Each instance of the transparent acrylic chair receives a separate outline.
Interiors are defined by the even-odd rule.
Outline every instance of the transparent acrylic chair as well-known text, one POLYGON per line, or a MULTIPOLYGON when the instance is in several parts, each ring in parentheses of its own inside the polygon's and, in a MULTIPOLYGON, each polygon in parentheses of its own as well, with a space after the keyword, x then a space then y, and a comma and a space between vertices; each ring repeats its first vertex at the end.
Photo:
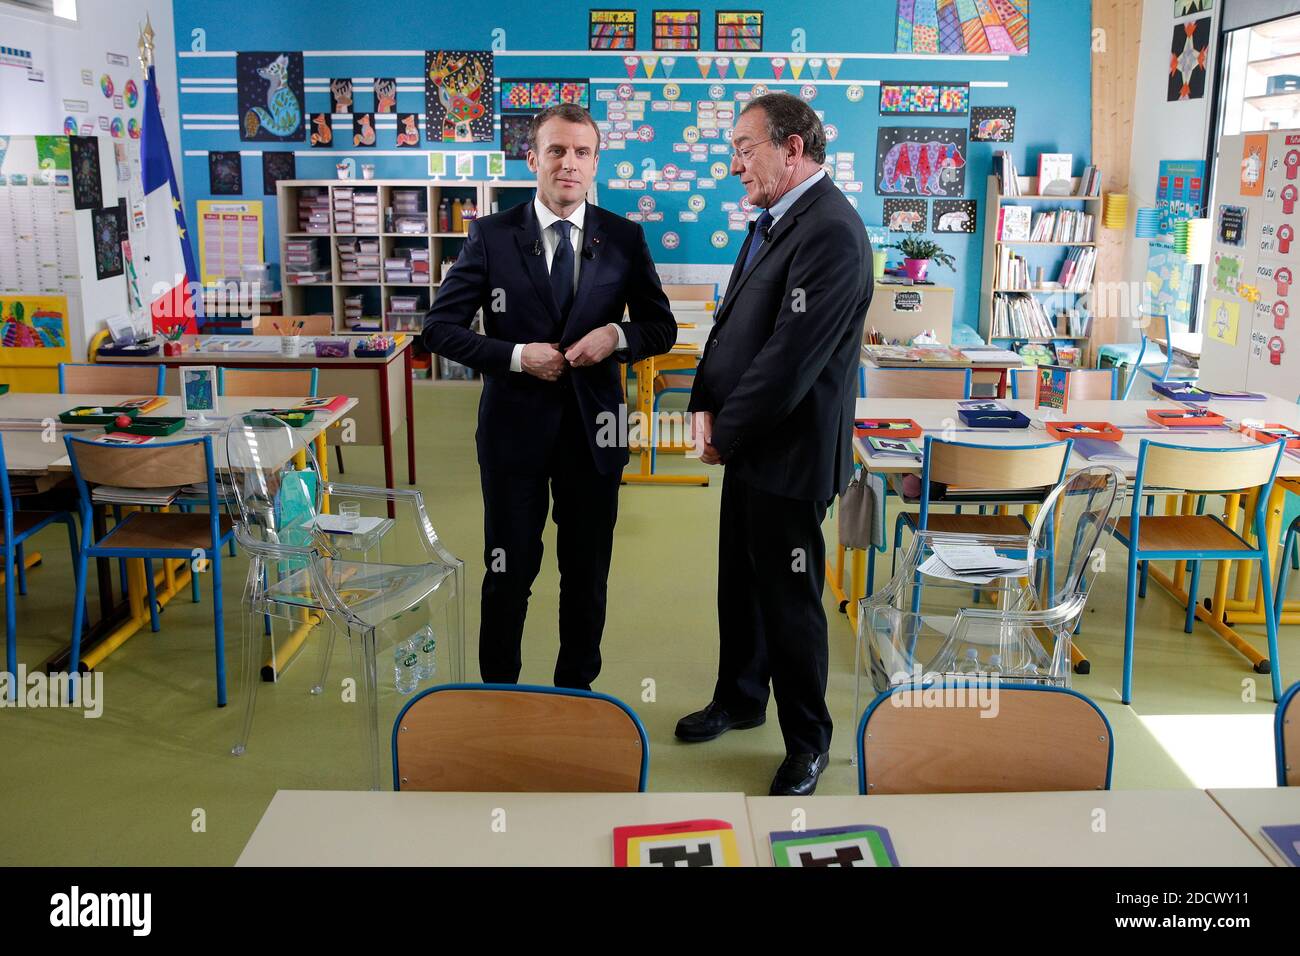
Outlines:
POLYGON ((237 540, 249 558, 242 647, 243 720, 233 754, 243 754, 249 740, 263 661, 277 671, 288 661, 278 660, 271 620, 287 621, 291 625, 290 646, 312 628, 326 626, 321 673, 311 692, 319 695, 326 681, 336 630, 346 634, 351 648, 370 787, 378 790, 382 783, 379 718, 378 646, 382 638, 434 622, 435 637, 445 648, 451 683, 464 678, 464 564, 443 546, 427 515, 421 492, 321 481, 311 445, 297 438, 292 428, 274 416, 250 413, 232 417, 225 434, 229 481, 226 493, 237 540), (341 528, 337 517, 345 503, 356 503, 360 512, 355 527, 341 528), (327 501, 336 514, 325 516, 322 504, 327 501), (391 503, 394 517, 386 517, 391 503))
POLYGON ((1121 512, 1125 482, 1120 472, 1108 466, 1091 466, 1063 481, 1044 501, 1027 536, 963 534, 919 531, 889 585, 859 603, 854 723, 862 714, 862 684, 864 670, 878 693, 902 683, 998 678, 1014 682, 1069 687, 1071 676, 1071 646, 1097 567, 1094 552, 1121 512), (929 576, 918 569, 935 553, 935 547, 986 547, 1007 558, 1024 562, 1025 573, 979 585, 929 576), (973 589, 991 603, 971 607, 973 589))

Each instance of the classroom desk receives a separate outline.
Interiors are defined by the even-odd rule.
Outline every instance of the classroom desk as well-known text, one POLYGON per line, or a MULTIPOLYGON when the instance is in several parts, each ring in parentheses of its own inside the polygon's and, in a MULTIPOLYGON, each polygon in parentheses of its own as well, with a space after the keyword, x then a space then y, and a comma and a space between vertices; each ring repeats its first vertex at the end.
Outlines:
POLYGON ((303 354, 295 358, 284 357, 278 352, 194 351, 196 341, 216 340, 233 343, 276 342, 276 337, 239 335, 219 336, 184 336, 187 350, 178 356, 157 355, 141 357, 102 356, 96 359, 100 362, 122 364, 163 364, 167 369, 167 390, 179 393, 175 369, 190 365, 212 365, 230 368, 290 369, 319 368, 318 396, 347 395, 356 398, 355 435, 348 444, 383 446, 386 487, 396 487, 393 433, 405 423, 409 484, 416 483, 411 362, 414 337, 400 335, 393 353, 385 357, 317 358, 311 343, 315 337, 303 337, 303 354))
MULTIPOLYGON (((0 431, 4 432, 8 464, 20 466, 16 474, 32 475, 43 460, 45 475, 57 477, 72 473, 62 436, 69 433, 91 437, 103 433, 104 425, 74 426, 57 423, 57 441, 43 442, 45 423, 75 405, 112 405, 141 395, 21 393, 11 392, 0 396, 0 431), (15 459, 9 456, 10 448, 19 456, 15 459)), ((111 558, 97 561, 101 619, 83 640, 80 664, 92 669, 150 620, 144 596, 143 560, 128 559, 128 573, 135 583, 126 609, 115 607, 112 596, 111 558)), ((188 560, 162 561, 155 573, 158 603, 164 605, 188 585, 191 572, 188 560)), ((282 407, 299 401, 306 396, 223 397, 213 421, 261 408, 282 407)), ((353 409, 357 400, 350 398, 337 412, 318 412, 311 422, 294 431, 306 443, 314 442, 333 424, 353 409)), ((175 441, 206 434, 212 436, 214 467, 219 471, 227 467, 226 449, 221 430, 198 430, 187 428, 163 440, 175 441)), ((54 653, 42 666, 51 673, 69 670, 70 645, 54 653)), ((149 414, 158 416, 181 416, 180 396, 164 396, 167 403, 149 414)), ((302 628, 285 646, 297 647, 308 633, 302 628)), ((106 533, 99 510, 95 508, 97 539, 106 533)), ((292 654, 288 649, 281 654, 286 660, 292 654)))
POLYGON ((1208 791, 1210 796, 1267 858, 1277 866, 1288 866, 1287 862, 1270 842, 1262 835, 1261 828, 1265 826, 1300 825, 1300 786, 1250 789, 1212 789, 1208 791))
POLYGON ((867 345, 861 347, 860 364, 867 368, 898 369, 972 369, 972 384, 977 383, 977 376, 982 372, 992 373, 989 380, 995 384, 995 393, 998 398, 1005 398, 1009 393, 1008 381, 1011 370, 1025 367, 1023 361, 1019 358, 996 362, 976 362, 972 361, 923 363, 882 360, 872 353, 867 345))
POLYGON ((806 829, 863 823, 887 828, 901 866, 1268 866, 1270 861, 1203 790, 1112 790, 1038 793, 1006 793, 746 798, 756 858, 761 866, 772 866, 769 833, 790 830, 795 810, 804 810, 806 829))
MULTIPOLYGON (((1107 421, 1126 432, 1119 445, 1136 455, 1142 439, 1206 448, 1240 446, 1242 435, 1228 429, 1199 430, 1163 428, 1146 417, 1147 409, 1172 407, 1170 401, 1079 400, 1069 404, 1067 420, 1107 421)), ((912 418, 928 433, 940 434, 950 429, 955 440, 1000 445, 1031 445, 1053 440, 1043 429, 1034 427, 1006 430, 965 428, 957 417, 955 401, 948 399, 858 399, 855 411, 856 418, 912 418)), ((1227 572, 1217 564, 1215 594, 1196 609, 1196 616, 1247 658, 1258 673, 1265 673, 1271 665, 1263 654, 1235 631, 1234 623, 1262 623, 1264 618, 1262 589, 1257 587, 1255 600, 1248 600, 1251 577, 1246 565, 1238 563, 1235 599, 1226 599, 1227 572)), ((1294 427, 1300 424, 1297 406, 1272 397, 1267 401, 1210 403, 1211 408, 1233 419, 1260 418, 1294 427)), ((850 586, 843 589, 842 551, 834 566, 828 560, 828 573, 834 595, 843 602, 851 625, 856 625, 856 601, 865 591, 865 552, 853 551, 850 561, 850 586)), ((1268 531, 1275 552, 1280 538, 1283 499, 1288 489, 1300 494, 1300 460, 1287 454, 1280 465, 1278 481, 1268 505, 1268 531)), ((869 471, 879 473, 916 473, 921 466, 904 459, 872 455, 868 441, 855 437, 853 443, 855 459, 869 471)), ((1152 567, 1150 577, 1186 606, 1186 563, 1178 562, 1172 577, 1152 567)), ((1166 513, 1193 513, 1195 495, 1168 496, 1166 513)), ((1004 400, 1006 406, 1034 417, 1032 399, 1004 400)), ((1089 461, 1073 453, 1067 465, 1068 474, 1089 466, 1089 461)), ((1300 605, 1291 604, 1285 623, 1300 622, 1300 605)), ((1120 469, 1132 481, 1136 462, 1120 469)), ((1087 673, 1087 665, 1075 654, 1079 673, 1087 673)), ((1228 523, 1236 525, 1239 515, 1231 515, 1228 523)), ((921 448, 924 436, 912 440, 921 448)))
POLYGON ((609 793, 605 794, 380 792, 279 790, 271 802, 237 862, 236 866, 613 866, 613 828, 624 825, 651 824, 706 818, 723 820, 733 825, 742 865, 755 865, 744 794, 736 793, 609 793))
MULTIPOLYGON (((637 386, 636 414, 640 425, 640 439, 637 444, 638 448, 639 466, 637 472, 623 473, 622 480, 624 484, 668 484, 706 486, 710 483, 707 474, 669 475, 655 473, 652 464, 651 443, 660 437, 652 425, 654 421, 654 381, 658 373, 697 367, 713 327, 712 320, 702 320, 695 322, 687 322, 685 327, 679 324, 677 343, 669 353, 648 357, 634 364, 637 386)), ((688 431, 682 435, 685 445, 660 446, 660 450, 683 451, 689 446, 691 436, 688 431)), ((689 418, 684 429, 689 427, 689 418)))

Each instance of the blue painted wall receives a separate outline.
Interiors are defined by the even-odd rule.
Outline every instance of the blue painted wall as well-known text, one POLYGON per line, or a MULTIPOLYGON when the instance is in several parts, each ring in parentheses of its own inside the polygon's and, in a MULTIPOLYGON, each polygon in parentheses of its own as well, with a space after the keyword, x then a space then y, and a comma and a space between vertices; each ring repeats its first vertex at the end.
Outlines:
MULTIPOLYGON (((240 143, 238 130, 192 129, 237 123, 196 117, 236 115, 235 93, 196 93, 193 79, 234 79, 234 56, 186 56, 201 29, 208 53, 254 50, 305 50, 305 77, 374 76, 418 77, 423 73, 423 55, 377 56, 352 51, 492 48, 494 30, 504 30, 504 47, 495 57, 495 77, 627 77, 621 57, 581 55, 587 44, 588 6, 537 0, 493 0, 450 7, 421 0, 393 0, 380 4, 332 0, 174 0, 187 207, 192 224, 197 200, 208 198, 207 150, 295 149, 298 178, 332 178, 339 151, 351 150, 351 129, 335 128, 335 149, 312 150, 307 142, 288 144, 240 143), (510 55, 511 50, 576 51, 556 57, 510 55)), ((945 80, 1006 82, 1006 89, 972 88, 971 105, 1017 107, 1015 142, 1008 146, 1022 172, 1033 172, 1039 152, 1073 152, 1077 175, 1090 157, 1090 2, 1035 0, 1030 5, 1030 55, 998 61, 844 59, 838 80, 945 80)), ((879 126, 962 126, 968 118, 880 117, 877 87, 867 86, 860 102, 850 102, 845 85, 818 84, 807 65, 798 81, 787 64, 782 84, 774 80, 770 57, 893 52, 896 0, 808 0, 800 6, 725 3, 701 8, 702 50, 713 49, 713 13, 718 9, 765 8, 763 52, 751 54, 743 85, 725 84, 728 96, 757 84, 797 93, 804 82, 818 87, 812 105, 840 132, 828 151, 854 153, 860 212, 868 225, 881 224, 883 204, 874 184, 876 133, 879 126), (792 32, 801 29, 807 40, 804 54, 791 54, 792 32)), ((675 263, 731 263, 743 233, 730 232, 728 245, 716 249, 709 238, 726 224, 720 205, 743 195, 738 182, 722 178, 713 190, 652 193, 665 221, 644 224, 657 260, 675 263), (707 203, 698 223, 678 222, 689 196, 699 193, 707 203), (666 232, 678 233, 679 245, 667 249, 661 240, 666 232)), ((977 233, 938 237, 959 262, 956 276, 941 268, 933 278, 956 285, 956 318, 975 326, 978 321, 985 186, 996 144, 970 143, 966 197, 979 200, 977 233)), ((647 105, 645 121, 655 126, 655 140, 603 153, 598 178, 601 204, 620 213, 633 211, 642 192, 607 188, 619 161, 689 164, 671 149, 694 113, 655 113, 647 105)), ((455 150, 456 145, 423 143, 409 155, 357 157, 357 162, 374 162, 379 178, 425 178, 427 171, 426 149, 455 150)), ((243 158, 244 197, 267 201, 266 257, 279 261, 274 197, 263 197, 260 158, 243 158)), ((706 100, 717 69, 704 80, 690 55, 679 53, 669 81, 679 83, 682 100, 706 100)), ((637 10, 637 54, 651 54, 651 11, 673 5, 639 1, 607 5, 637 10)), ((398 112, 424 112, 422 92, 399 92, 398 112)), ((329 93, 307 93, 307 112, 329 111, 329 93)), ((593 113, 602 120, 606 104, 596 100, 599 90, 617 86, 610 81, 592 85, 593 113)), ((394 130, 380 131, 377 152, 395 149, 394 130)), ((368 90, 357 90, 357 110, 370 110, 373 98, 368 90)), ((521 160, 507 165, 509 179, 529 176, 521 160)), ((702 177, 722 155, 710 155, 708 163, 693 165, 702 177)), ((475 178, 486 178, 486 157, 475 159, 475 178)), ((635 85, 662 100, 662 84, 635 85)), ((499 139, 466 147, 482 151, 499 148, 499 139)))

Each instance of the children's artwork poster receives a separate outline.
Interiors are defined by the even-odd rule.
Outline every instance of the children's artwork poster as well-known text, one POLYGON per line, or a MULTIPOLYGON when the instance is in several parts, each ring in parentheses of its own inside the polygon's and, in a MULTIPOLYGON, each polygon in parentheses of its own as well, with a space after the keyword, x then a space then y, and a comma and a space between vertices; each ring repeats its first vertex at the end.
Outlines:
POLYGON ((1029 0, 955 0, 898 0, 895 52, 948 55, 990 54, 995 55, 1026 55, 1029 51, 1029 0))
POLYGON ((1240 316, 1240 303, 1211 297, 1208 304, 1208 312, 1207 333, 1210 338, 1229 346, 1235 346, 1237 341, 1240 316))
POLYGON ((420 140, 418 121, 418 113, 398 113, 397 118, 396 147, 401 148, 411 148, 418 147, 420 140))
POLYGON ((301 141, 306 140, 303 54, 299 52, 239 52, 236 56, 238 110, 242 141, 301 141))
POLYGON ((1184 161, 1162 160, 1159 164, 1157 181, 1156 204, 1159 214, 1159 235, 1172 235, 1176 222, 1187 219, 1198 218, 1201 214, 1205 191, 1205 162, 1201 160, 1188 160, 1184 161))
POLYGON ((1248 220, 1248 209, 1243 206, 1227 204, 1219 204, 1216 220, 1216 234, 1219 242, 1228 245, 1239 247, 1244 246, 1246 229, 1248 220))
POLYGON ((933 220, 931 231, 938 233, 976 233, 976 215, 977 201, 972 199, 936 199, 933 204, 933 220))
POLYGON ((1035 409, 1046 409, 1064 414, 1068 407, 1069 368, 1055 365, 1039 365, 1036 372, 1035 409))
POLYGON ((1193 293, 1193 264, 1184 256, 1177 254, 1171 244, 1152 241, 1149 246, 1142 314, 1152 316, 1167 315, 1172 326, 1187 328, 1190 323, 1193 293))
POLYGON ((1243 257, 1226 253, 1216 252, 1213 259, 1214 268, 1212 282, 1213 288, 1217 291, 1233 295, 1237 294, 1237 288, 1245 279, 1243 271, 1243 257))
POLYGON ((970 140, 981 142, 1014 142, 1016 111, 1014 106, 1001 106, 999 107, 971 107, 970 118, 970 140))
POLYGON ((333 105, 332 109, 334 113, 352 113, 354 95, 352 78, 330 78, 330 92, 333 105))
POLYGON ((1262 196, 1264 189, 1264 174, 1268 151, 1268 135, 1263 133, 1247 134, 1243 142, 1243 152, 1240 167, 1240 193, 1244 196, 1262 196))
POLYGON ((490 51, 439 50, 425 52, 426 140, 431 143, 442 142, 470 143, 475 142, 492 142, 494 138, 494 111, 492 102, 494 57, 490 51))
POLYGON ((122 275, 124 270, 123 264, 122 243, 127 237, 125 224, 117 206, 91 210, 96 277, 100 280, 122 275))
POLYGON ((184 413, 213 411, 217 410, 217 366, 189 366, 180 369, 182 407, 184 413))
POLYGON ((282 180, 287 181, 297 179, 295 153, 291 151, 281 151, 263 150, 262 155, 263 189, 263 195, 274 196, 277 192, 277 183, 282 180))
POLYGON ((47 349, 68 347, 67 330, 68 301, 66 296, 0 296, 0 346, 7 348, 47 349))
POLYGON ((1175 101, 1199 99, 1205 95, 1211 20, 1211 16, 1174 25, 1168 82, 1167 101, 1175 101))
POLYGON ((653 15, 653 49, 657 51, 697 51, 700 46, 700 10, 654 10, 653 15))
POLYGON ((529 146, 528 141, 532 118, 531 114, 503 114, 501 118, 501 145, 507 159, 522 160, 526 159, 529 146))
POLYGON ((633 50, 636 46, 636 11, 632 9, 592 9, 589 13, 589 49, 594 50, 633 50))
POLYGON ((374 78, 375 114, 396 113, 397 82, 395 77, 388 77, 380 78, 374 78))
POLYGON ((353 147, 372 148, 376 145, 377 138, 374 123, 374 113, 353 113, 352 117, 353 123, 353 147))
POLYGON ((884 115, 966 115, 970 108, 969 84, 965 82, 940 82, 886 81, 882 80, 880 84, 879 112, 884 115))
POLYGON ((239 195, 243 193, 242 176, 242 159, 239 151, 210 151, 208 155, 209 163, 209 192, 213 195, 239 195))
POLYGON ((589 109, 589 84, 587 80, 571 79, 502 79, 500 83, 500 107, 502 111, 538 111, 562 104, 575 104, 589 109))
POLYGON ((762 50, 763 23, 764 14, 760 11, 720 11, 716 12, 715 50, 722 52, 756 52, 762 50))
POLYGON ((264 221, 263 201, 198 200, 197 204, 198 254, 198 266, 202 283, 207 284, 242 275, 244 266, 263 263, 264 221))
POLYGON ((101 173, 97 138, 92 136, 68 136, 70 155, 74 205, 76 210, 100 208, 103 204, 101 173))
POLYGON ((965 194, 967 137, 967 128, 935 127, 880 127, 877 137, 876 185, 878 194, 959 197, 965 194))
POLYGON ((884 202, 883 218, 888 231, 896 233, 925 232, 927 219, 927 202, 923 199, 902 199, 886 198, 884 202))
POLYGON ((324 112, 311 115, 310 120, 311 129, 310 142, 311 148, 329 148, 332 144, 333 139, 332 118, 330 113, 324 112))
POLYGON ((1213 0, 1173 0, 1174 6, 1174 17, 1177 18, 1193 14, 1208 12, 1213 8, 1213 0))

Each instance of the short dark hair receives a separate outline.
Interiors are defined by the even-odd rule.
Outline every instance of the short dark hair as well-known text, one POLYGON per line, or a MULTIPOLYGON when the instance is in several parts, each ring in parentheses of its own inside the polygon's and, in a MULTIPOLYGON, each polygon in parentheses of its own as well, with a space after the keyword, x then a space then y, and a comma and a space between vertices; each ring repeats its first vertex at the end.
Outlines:
POLYGON ((533 116, 528 131, 528 145, 530 149, 536 149, 541 128, 550 119, 557 118, 576 124, 588 123, 596 133, 597 140, 596 151, 599 152, 601 135, 598 125, 587 109, 576 104, 564 103, 544 109, 533 116))
POLYGON ((776 92, 763 95, 751 100, 742 112, 746 113, 755 108, 762 109, 765 115, 768 135, 776 144, 783 144, 793 134, 801 138, 805 155, 818 164, 825 162, 826 138, 824 128, 815 111, 803 100, 789 93, 776 92))

